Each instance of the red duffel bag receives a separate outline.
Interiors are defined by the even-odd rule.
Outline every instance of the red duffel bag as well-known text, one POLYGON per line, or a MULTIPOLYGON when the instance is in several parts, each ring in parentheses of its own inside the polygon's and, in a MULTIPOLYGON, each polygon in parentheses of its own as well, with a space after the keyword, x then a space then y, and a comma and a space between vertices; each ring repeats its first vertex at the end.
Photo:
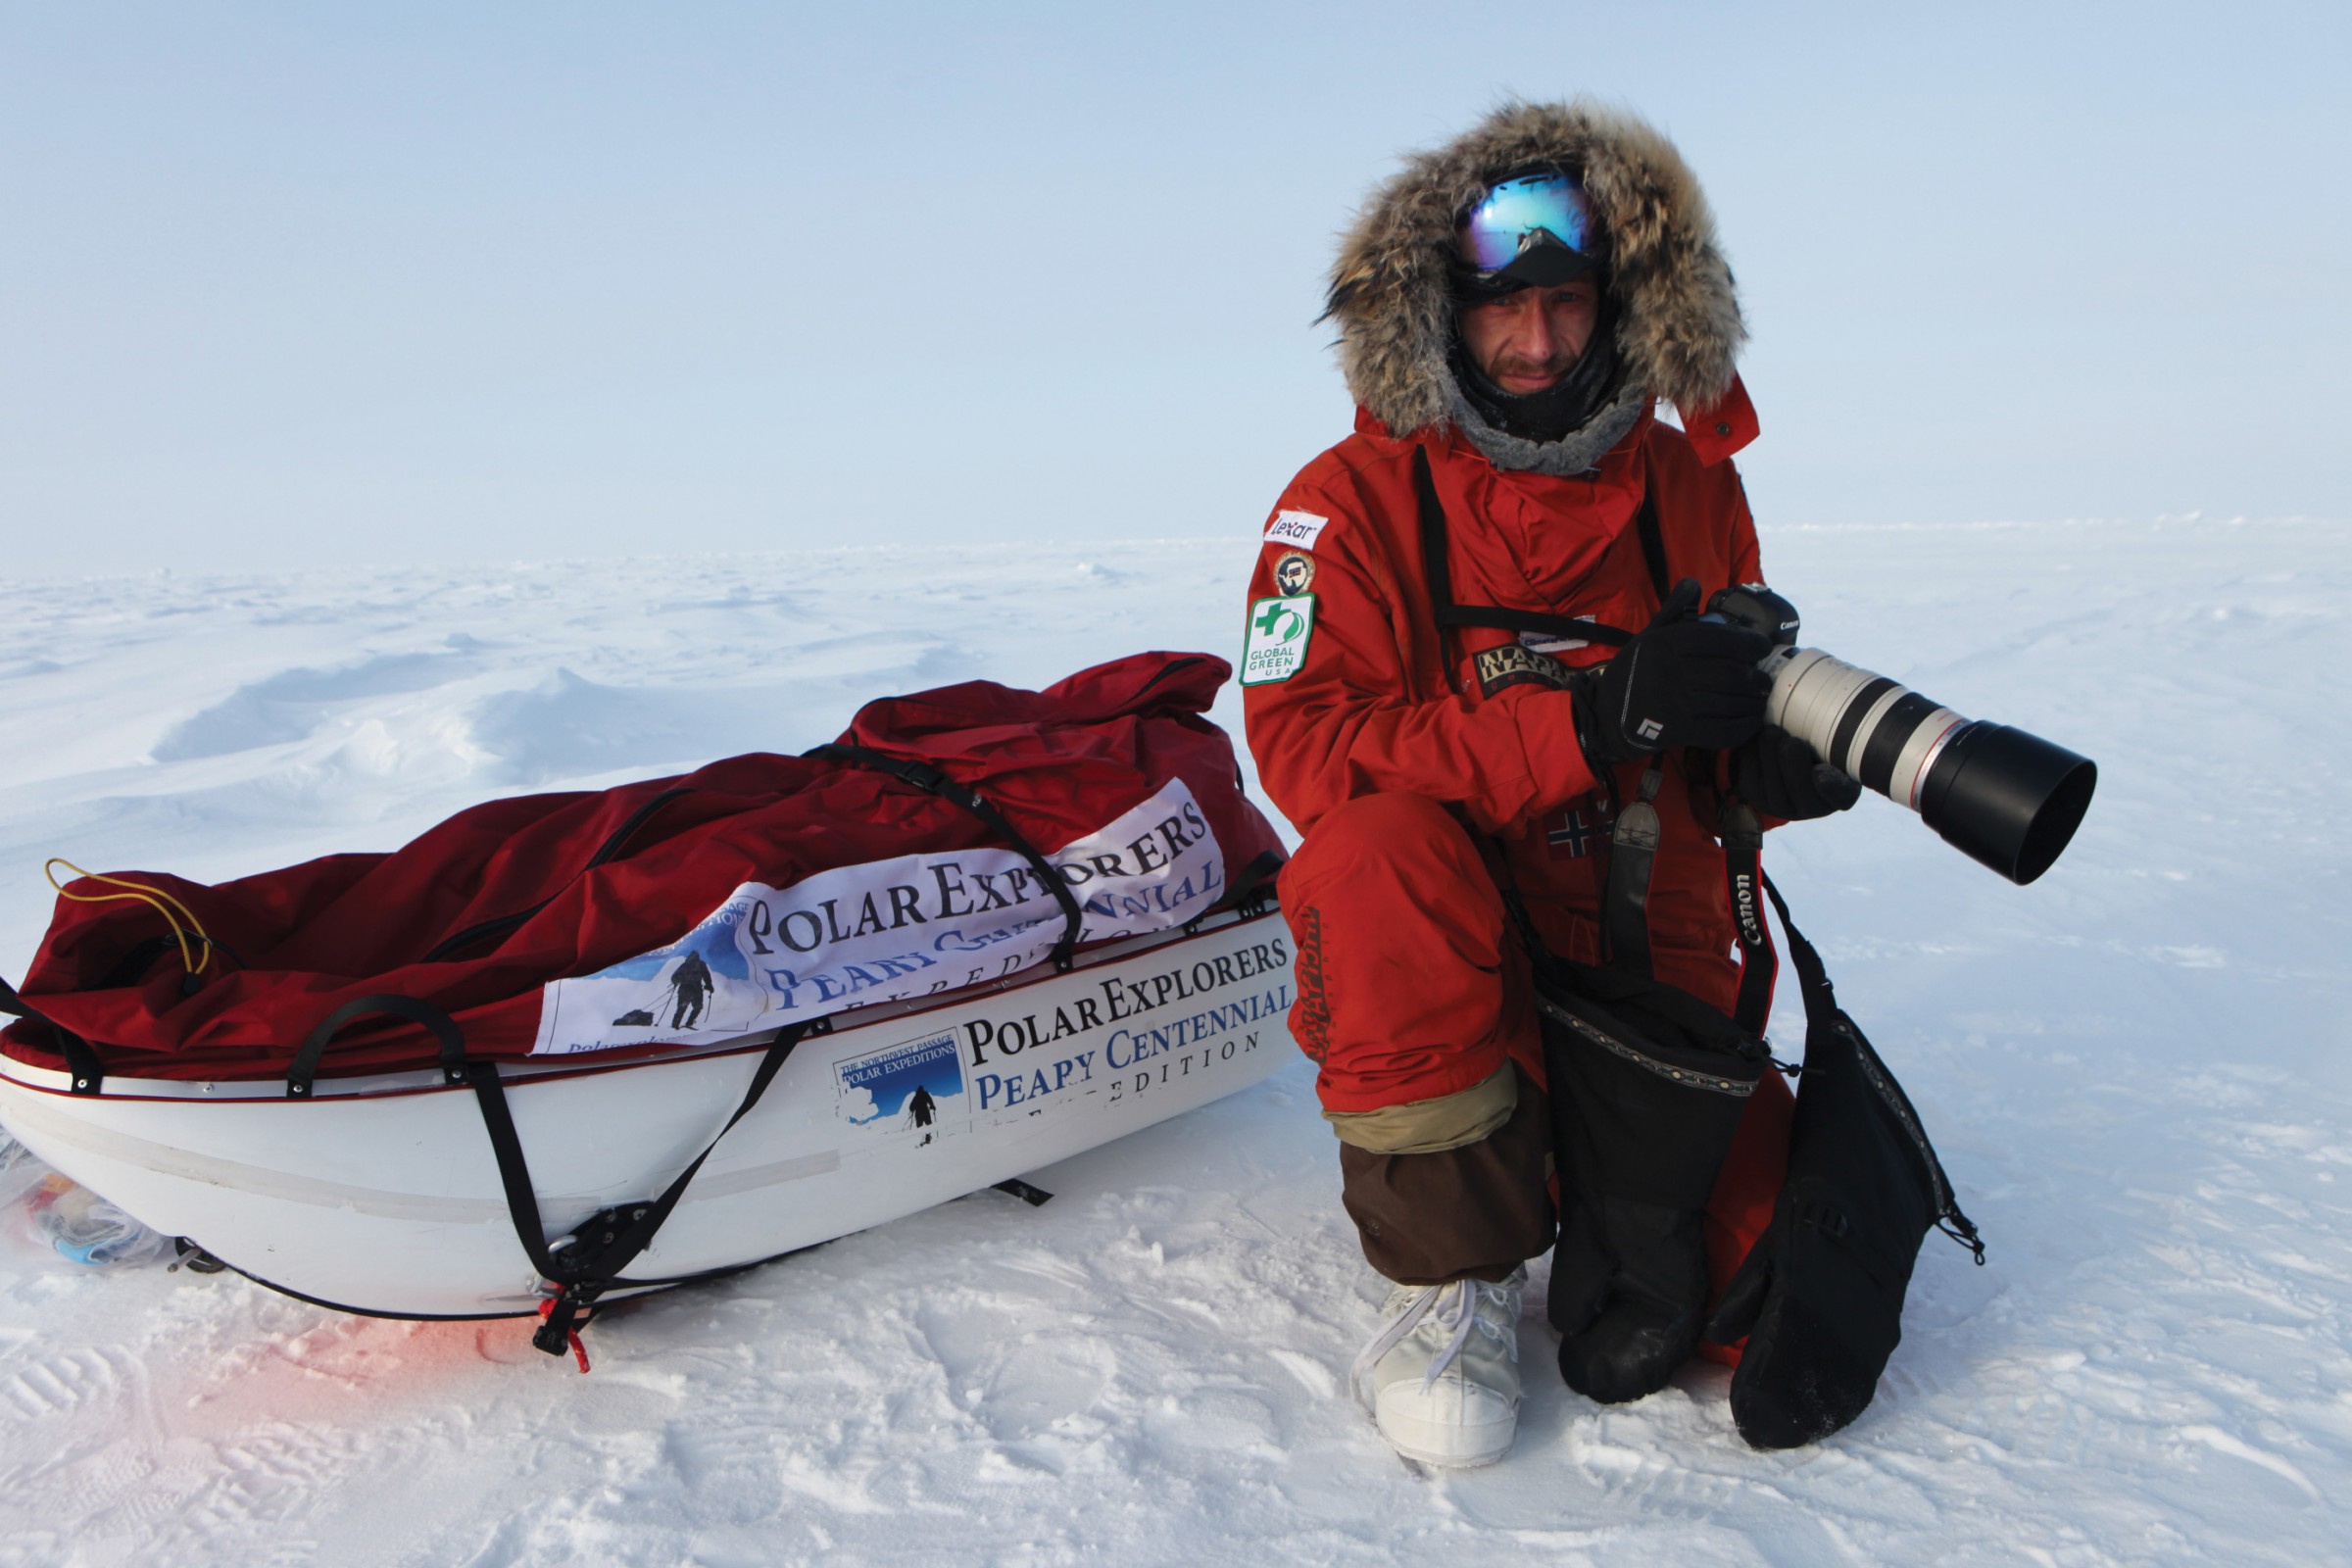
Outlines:
POLYGON ((737 1037, 868 1004, 944 992, 1067 957, 1073 946, 1177 925, 1245 896, 1280 863, 1278 836, 1241 792, 1231 741, 1203 716, 1231 668, 1211 656, 1156 653, 1118 659, 1033 693, 978 681, 867 704, 838 743, 799 758, 755 753, 617 789, 503 799, 463 811, 392 854, 337 856, 211 887, 146 871, 71 882, 17 999, 25 1013, 0 1039, 7 1055, 42 1065, 148 1078, 229 1080, 286 1076, 302 1046, 342 1008, 351 1020, 311 1052, 322 1076, 431 1066, 438 1048, 427 1030, 360 1005, 385 995, 421 1002, 455 1019, 474 1059, 614 1052, 619 1059, 737 1037))

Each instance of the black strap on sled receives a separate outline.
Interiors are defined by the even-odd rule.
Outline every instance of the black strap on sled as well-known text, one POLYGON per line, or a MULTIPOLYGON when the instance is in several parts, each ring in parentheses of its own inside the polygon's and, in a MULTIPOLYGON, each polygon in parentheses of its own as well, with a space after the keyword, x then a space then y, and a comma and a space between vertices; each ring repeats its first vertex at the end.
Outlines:
POLYGON ((315 1027, 299 1049, 287 1071, 286 1092, 287 1099, 312 1099, 318 1068, 330 1040, 353 1020, 369 1013, 387 1013, 423 1026, 434 1035, 440 1046, 440 1063, 446 1085, 465 1082, 466 1052, 461 1030, 446 1012, 430 1004, 399 994, 379 993, 364 996, 342 1004, 315 1027))
POLYGON ((416 999, 385 993, 359 998, 339 1007, 311 1032, 288 1074, 288 1098, 310 1099, 317 1066, 329 1039, 350 1021, 371 1011, 393 1014, 423 1026, 438 1039, 444 1083, 472 1090, 496 1159, 511 1222, 532 1265, 559 1290, 532 1341, 539 1349, 561 1356, 602 1295, 610 1289, 679 1285, 738 1272, 733 1266, 670 1276, 633 1278, 621 1272, 649 1247, 719 1141, 755 1107, 800 1041, 831 1031, 829 1019, 811 1020, 780 1030, 765 1051, 740 1102, 711 1141, 657 1198, 601 1210, 564 1237, 550 1243, 540 1216, 535 1188, 496 1061, 467 1058, 461 1026, 443 1010, 416 999))
POLYGON ((1053 1200, 1054 1195, 1018 1177, 1013 1177, 993 1184, 993 1190, 1005 1193, 1034 1207, 1042 1206, 1053 1200))
POLYGON ((51 1019, 27 1003, 4 979, 0 979, 0 1012, 42 1024, 48 1028, 60 1053, 66 1059, 70 1080, 70 1093, 78 1096, 94 1096, 102 1093, 106 1068, 90 1045, 78 1035, 51 1019))
POLYGON ((1181 928, 1186 936, 1196 935, 1209 918, 1223 911, 1237 910, 1247 917, 1253 917, 1279 906, 1278 876, 1286 861, 1285 856, 1268 850, 1255 857, 1232 875, 1228 892, 1217 902, 1183 923, 1181 928))
POLYGON ((1064 879, 1019 830, 987 799, 929 763, 897 758, 870 748, 845 744, 824 744, 801 754, 807 759, 869 767, 962 808, 1021 855, 1039 880, 1054 895, 1065 918, 1065 929, 1052 952, 1055 971, 1066 972, 1073 966, 1073 956, 1084 922, 1083 911, 1064 879))
POLYGON ((724 1269, 652 1278, 626 1278, 621 1271, 648 1247, 717 1144, 758 1103, 788 1057, 803 1040, 829 1032, 829 1022, 821 1018, 780 1029, 762 1055, 744 1096, 717 1134, 658 1198, 602 1210, 564 1238, 550 1243, 542 1225, 527 1161, 505 1096, 504 1080, 496 1062, 474 1059, 464 1066, 460 1079, 474 1090, 500 1170, 503 1189, 518 1239, 543 1277, 560 1285, 589 1284, 599 1293, 608 1288, 677 1284, 734 1270, 724 1269))
POLYGON ((553 1245, 545 1237, 527 1162, 511 1115, 496 1062, 468 1062, 464 1073, 474 1092, 499 1166, 512 1222, 532 1263, 559 1290, 532 1341, 536 1348, 554 1356, 563 1354, 602 1295, 611 1289, 680 1285, 738 1272, 731 1266, 668 1276, 635 1278, 621 1272, 649 1247, 717 1144, 759 1102, 800 1041, 830 1031, 829 1020, 818 1019, 781 1029, 762 1055, 743 1099, 716 1135, 661 1195, 649 1200, 603 1209, 553 1245))

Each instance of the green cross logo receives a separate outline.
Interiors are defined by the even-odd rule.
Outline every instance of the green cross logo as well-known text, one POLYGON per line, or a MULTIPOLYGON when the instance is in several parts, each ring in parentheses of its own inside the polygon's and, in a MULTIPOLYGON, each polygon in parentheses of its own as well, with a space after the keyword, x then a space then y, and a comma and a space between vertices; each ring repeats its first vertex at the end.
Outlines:
POLYGON ((1246 686, 1291 679, 1303 668, 1317 606, 1312 594, 1257 599, 1250 604, 1241 680, 1246 686))
POLYGON ((1280 644, 1296 639, 1303 624, 1302 618, 1279 600, 1268 602, 1263 612, 1254 623, 1256 630, 1280 644), (1290 624, 1277 633, 1277 628, 1287 618, 1290 624))

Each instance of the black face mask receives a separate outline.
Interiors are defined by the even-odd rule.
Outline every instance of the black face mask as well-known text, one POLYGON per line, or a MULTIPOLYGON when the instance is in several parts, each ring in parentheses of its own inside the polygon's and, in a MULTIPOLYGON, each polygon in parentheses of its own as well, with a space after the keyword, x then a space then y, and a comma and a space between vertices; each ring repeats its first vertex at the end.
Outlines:
POLYGON ((1604 290, 1591 339, 1576 364, 1558 383, 1541 392, 1522 395, 1509 393, 1492 383, 1472 362, 1456 322, 1449 352, 1449 366, 1465 398, 1490 425, 1504 433, 1540 443, 1557 441, 1579 429, 1614 401, 1624 382, 1623 367, 1615 337, 1613 304, 1604 290))

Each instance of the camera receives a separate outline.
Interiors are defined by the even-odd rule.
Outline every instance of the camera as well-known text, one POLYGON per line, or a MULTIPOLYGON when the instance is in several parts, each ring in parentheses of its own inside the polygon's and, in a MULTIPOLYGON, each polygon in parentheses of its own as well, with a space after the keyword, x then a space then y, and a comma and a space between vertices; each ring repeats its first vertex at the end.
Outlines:
POLYGON ((1763 633, 1775 644, 1760 665, 1773 679, 1766 720, 1809 744, 1821 758, 1874 791, 1916 812, 1949 844, 2022 887, 2040 877, 2065 850, 2087 809, 2097 780, 2092 760, 2023 730, 1966 717, 1895 682, 1816 650, 1796 647, 1800 619, 1789 602, 1759 583, 1723 589, 1708 602, 1707 614, 1763 633))

